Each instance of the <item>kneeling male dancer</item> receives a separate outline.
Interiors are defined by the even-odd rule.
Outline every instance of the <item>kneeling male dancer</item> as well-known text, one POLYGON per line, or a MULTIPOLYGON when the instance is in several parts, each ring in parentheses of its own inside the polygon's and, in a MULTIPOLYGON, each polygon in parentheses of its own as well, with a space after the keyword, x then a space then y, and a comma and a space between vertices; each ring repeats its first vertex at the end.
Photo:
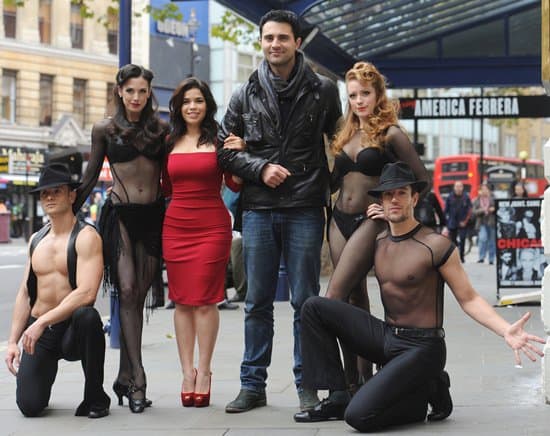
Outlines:
POLYGON ((38 416, 48 405, 52 387, 57 373, 59 359, 81 360, 85 377, 84 398, 74 414, 91 418, 100 418, 109 414, 110 399, 103 389, 105 342, 100 315, 93 307, 103 274, 102 241, 95 228, 77 219, 71 209, 76 196, 75 189, 79 184, 72 181, 68 168, 61 164, 51 164, 42 171, 38 186, 34 191, 39 192, 41 205, 50 222, 31 237, 28 263, 25 275, 16 298, 5 361, 9 369, 17 378, 16 403, 25 416, 38 416), (23 349, 22 356, 18 344, 21 339, 23 349))
POLYGON ((374 265, 385 311, 385 321, 380 320, 363 310, 340 301, 317 297, 308 298, 302 309, 303 386, 310 389, 329 389, 330 395, 312 410, 297 413, 294 417, 296 422, 312 422, 342 418, 355 429, 364 432, 378 430, 388 426, 423 421, 426 417, 428 402, 432 408, 428 420, 445 419, 452 411, 448 375, 443 370, 446 358, 443 324, 443 298, 444 282, 448 284, 461 307, 470 317, 502 337, 515 354, 516 363, 520 364, 520 351, 535 362, 537 354, 542 357, 542 351, 530 342, 546 343, 543 339, 526 333, 522 328, 530 316, 529 312, 513 324, 507 322, 474 290, 462 266, 456 247, 449 239, 422 225, 414 217, 414 207, 424 183, 416 180, 410 168, 403 161, 385 165, 379 185, 368 193, 382 198, 382 208, 378 205, 370 205, 368 212, 370 218, 387 218, 390 228, 378 235, 375 247, 374 265), (382 368, 350 400, 339 354, 338 341, 344 344, 354 353, 378 364, 382 368))

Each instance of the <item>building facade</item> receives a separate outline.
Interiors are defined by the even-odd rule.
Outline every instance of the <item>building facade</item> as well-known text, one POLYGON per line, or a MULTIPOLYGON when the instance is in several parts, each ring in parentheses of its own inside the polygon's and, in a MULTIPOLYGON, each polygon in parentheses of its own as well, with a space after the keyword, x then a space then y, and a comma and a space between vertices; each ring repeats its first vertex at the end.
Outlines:
POLYGON ((0 123, 0 193, 12 204, 23 204, 27 215, 31 218, 36 211, 31 198, 26 195, 29 187, 36 183, 40 169, 53 153, 71 153, 71 150, 87 151, 90 143, 90 130, 93 123, 104 117, 108 98, 111 91, 118 64, 118 18, 107 14, 111 0, 97 0, 89 3, 96 17, 104 17, 103 22, 81 16, 80 7, 69 0, 26 0, 23 7, 17 7, 14 0, 3 0, 0 4, 0 70, 1 90, 0 123))

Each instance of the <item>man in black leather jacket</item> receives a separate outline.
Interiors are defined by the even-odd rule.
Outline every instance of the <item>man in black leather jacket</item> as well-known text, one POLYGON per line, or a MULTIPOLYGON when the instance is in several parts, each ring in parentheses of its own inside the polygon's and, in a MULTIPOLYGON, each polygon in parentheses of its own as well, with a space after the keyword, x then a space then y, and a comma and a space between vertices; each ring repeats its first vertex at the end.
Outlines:
POLYGON ((241 370, 241 390, 237 398, 226 406, 226 413, 243 412, 266 404, 265 392, 267 372, 271 359, 273 336, 273 306, 281 254, 286 264, 291 291, 291 303, 294 309, 294 373, 302 410, 312 408, 318 401, 316 394, 301 388, 302 362, 300 346, 300 309, 306 299, 319 293, 320 256, 325 218, 323 208, 329 201, 329 173, 324 143, 324 134, 331 138, 341 114, 341 105, 336 86, 328 79, 313 72, 298 49, 301 43, 298 19, 293 12, 279 10, 266 13, 260 23, 260 37, 265 59, 243 87, 233 95, 222 123, 218 144, 218 156, 221 167, 244 179, 242 192, 243 216, 243 239, 246 274, 248 278, 245 313, 245 347, 241 370), (232 150, 232 145, 244 141, 245 151, 232 150))

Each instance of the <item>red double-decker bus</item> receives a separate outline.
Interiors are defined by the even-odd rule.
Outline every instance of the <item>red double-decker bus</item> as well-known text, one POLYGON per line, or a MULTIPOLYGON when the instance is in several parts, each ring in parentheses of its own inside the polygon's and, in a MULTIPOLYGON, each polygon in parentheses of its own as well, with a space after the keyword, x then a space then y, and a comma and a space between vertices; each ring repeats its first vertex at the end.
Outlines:
MULTIPOLYGON (((535 197, 542 196, 547 185, 544 175, 543 162, 539 160, 522 160, 518 158, 509 158, 497 156, 484 156, 483 161, 484 181, 489 181, 497 198, 502 198, 510 196, 511 187, 516 181, 521 181, 525 184, 529 197, 535 197), (486 179, 488 172, 492 176, 491 180, 486 179)), ((467 191, 472 199, 477 198, 480 181, 480 156, 476 154, 463 154, 438 157, 434 162, 433 185, 434 193, 443 206, 446 197, 451 192, 456 181, 462 181, 466 193, 467 191)))

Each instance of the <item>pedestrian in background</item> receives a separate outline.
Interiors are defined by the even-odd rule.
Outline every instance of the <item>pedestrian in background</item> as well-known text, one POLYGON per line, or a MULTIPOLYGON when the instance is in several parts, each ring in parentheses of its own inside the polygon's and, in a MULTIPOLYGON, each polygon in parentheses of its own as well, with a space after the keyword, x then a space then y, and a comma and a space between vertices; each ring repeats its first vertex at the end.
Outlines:
POLYGON ((514 186, 512 194, 512 197, 517 198, 527 198, 528 194, 525 186, 523 182, 517 182, 514 186))
POLYGON ((447 223, 447 228, 449 232, 449 237, 459 248, 460 260, 464 264, 465 244, 468 229, 467 228, 472 211, 472 204, 468 193, 464 191, 464 186, 462 182, 458 181, 454 185, 453 190, 446 199, 445 204, 445 215, 447 223))
POLYGON ((473 207, 473 214, 475 217, 475 227, 478 233, 478 242, 479 254, 478 263, 483 263, 488 252, 489 264, 493 264, 495 259, 496 251, 496 229, 495 200, 490 190, 488 185, 485 183, 480 186, 478 197, 474 200, 473 207))
POLYGON ((424 197, 419 199, 419 201, 414 210, 415 216, 416 219, 425 226, 429 227, 439 232, 446 226, 446 220, 445 215, 438 200, 433 191, 429 191, 424 197))

